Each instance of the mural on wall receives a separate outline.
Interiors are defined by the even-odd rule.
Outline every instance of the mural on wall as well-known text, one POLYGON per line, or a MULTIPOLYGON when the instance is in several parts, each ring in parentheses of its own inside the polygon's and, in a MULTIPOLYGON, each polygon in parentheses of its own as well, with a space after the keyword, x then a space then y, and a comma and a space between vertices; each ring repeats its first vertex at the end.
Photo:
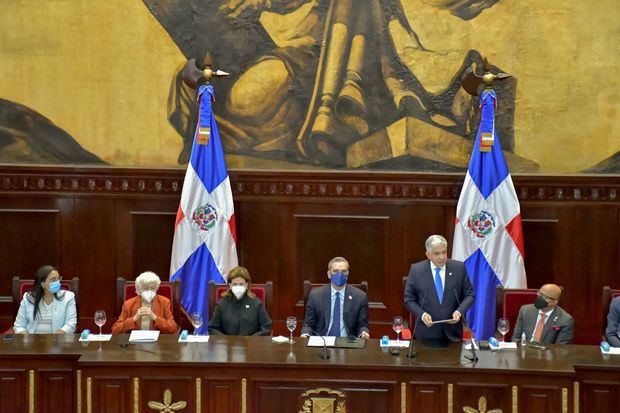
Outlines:
POLYGON ((551 0, 544 5, 532 0, 513 3, 503 0, 163 0, 53 2, 42 4, 35 0, 9 0, 0 25, 0 75, 13 81, 0 84, 0 162, 69 163, 103 163, 122 166, 183 166, 188 160, 196 120, 194 92, 182 83, 179 72, 190 57, 200 61, 209 50, 217 67, 231 73, 230 78, 217 80, 215 111, 230 167, 307 169, 314 168, 446 171, 462 171, 467 167, 478 120, 477 101, 459 86, 464 71, 473 66, 481 70, 483 57, 487 57, 495 70, 513 75, 495 87, 499 98, 497 131, 512 172, 591 173, 620 173, 617 102, 618 46, 598 30, 613 33, 620 28, 611 10, 620 8, 615 0, 602 0, 605 14, 583 5, 551 0), (602 75, 595 77, 583 75, 592 61, 602 75), (595 12, 600 25, 594 29, 579 23, 592 20, 595 12))

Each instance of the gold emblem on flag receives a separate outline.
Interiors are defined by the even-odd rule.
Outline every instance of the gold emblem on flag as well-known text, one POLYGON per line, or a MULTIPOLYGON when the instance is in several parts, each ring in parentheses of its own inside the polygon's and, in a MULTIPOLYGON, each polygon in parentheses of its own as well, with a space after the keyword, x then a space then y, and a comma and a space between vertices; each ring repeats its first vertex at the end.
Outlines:
POLYGON ((480 151, 483 152, 490 152, 493 146, 494 142, 494 133, 492 132, 482 132, 480 138, 480 151))
POLYGON ((197 136, 196 141, 197 139, 197 144, 202 145, 206 145, 209 143, 210 135, 210 127, 199 127, 197 136))

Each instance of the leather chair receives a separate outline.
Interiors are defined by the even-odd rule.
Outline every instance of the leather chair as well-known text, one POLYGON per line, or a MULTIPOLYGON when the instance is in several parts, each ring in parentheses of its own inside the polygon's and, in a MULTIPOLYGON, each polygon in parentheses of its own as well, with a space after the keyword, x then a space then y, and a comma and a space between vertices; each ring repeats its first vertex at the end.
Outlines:
MULTIPOLYGON (((190 318, 182 307, 180 301, 180 282, 161 281, 157 294, 161 295, 167 298, 171 301, 172 311, 175 322, 179 325, 180 329, 186 329, 190 331, 193 329, 190 318)), ((118 277, 116 281, 116 317, 120 316, 124 302, 129 299, 137 295, 134 280, 129 281, 122 277, 118 277)))
POLYGON ((604 338, 604 333, 607 326, 607 317, 609 313, 610 306, 612 299, 620 295, 620 289, 612 289, 608 286, 604 286, 603 289, 602 300, 603 322, 602 324, 603 328, 603 336, 604 338))
MULTIPOLYGON (((273 304, 273 282, 268 280, 265 284, 257 283, 251 283, 250 289, 265 306, 267 314, 272 315, 271 311, 273 304)), ((217 284, 212 279, 209 283, 208 292, 209 296, 209 316, 212 317, 214 313, 215 306, 222 296, 222 294, 228 290, 228 284, 217 284)))
POLYGON ((510 328, 506 336, 506 341, 510 341, 513 333, 520 309, 522 305, 531 304, 535 301, 538 289, 505 289, 501 286, 497 286, 496 291, 496 325, 500 317, 509 319, 510 328))

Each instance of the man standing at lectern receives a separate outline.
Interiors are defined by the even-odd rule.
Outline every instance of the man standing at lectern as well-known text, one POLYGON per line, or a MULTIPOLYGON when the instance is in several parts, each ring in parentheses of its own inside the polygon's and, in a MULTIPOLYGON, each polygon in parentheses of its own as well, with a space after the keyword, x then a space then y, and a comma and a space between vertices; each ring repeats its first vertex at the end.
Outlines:
POLYGON ((462 340, 463 324, 461 320, 474 300, 474 293, 464 262, 447 259, 447 241, 442 235, 431 235, 425 242, 427 260, 415 263, 411 266, 406 285, 404 297, 405 307, 420 320, 415 333, 416 337, 422 340, 446 340, 457 342, 462 340), (434 323, 442 320, 451 320, 446 322, 434 323))

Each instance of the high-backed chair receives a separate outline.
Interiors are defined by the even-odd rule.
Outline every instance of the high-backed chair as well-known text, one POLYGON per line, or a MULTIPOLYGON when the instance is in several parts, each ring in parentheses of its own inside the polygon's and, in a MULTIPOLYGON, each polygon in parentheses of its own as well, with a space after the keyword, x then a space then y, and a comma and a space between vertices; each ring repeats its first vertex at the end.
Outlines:
MULTIPOLYGON (((268 280, 265 284, 257 283, 251 283, 250 289, 265 306, 266 311, 271 317, 272 315, 271 311, 273 304, 273 282, 268 280)), ((212 279, 209 283, 209 316, 212 317, 217 303, 221 298, 223 293, 228 290, 228 284, 216 284, 212 279)))
MULTIPOLYGON (((34 283, 34 279, 22 279, 18 276, 12 277, 12 292, 14 316, 16 316, 22 299, 24 294, 30 290, 34 283)), ((61 289, 72 291, 75 294, 76 306, 79 301, 79 277, 74 277, 71 279, 61 280, 61 289)))
POLYGON ((535 301, 538 289, 505 289, 501 286, 497 286, 496 291, 496 325, 499 318, 506 318, 509 320, 510 326, 509 332, 505 335, 507 342, 511 339, 521 306, 527 304, 531 304, 535 301))
MULTIPOLYGON (((171 301, 172 311, 174 319, 181 329, 187 329, 191 331, 193 328, 189 317, 180 304, 180 282, 161 281, 157 294, 161 295, 167 298, 171 301)), ((123 303, 127 300, 137 295, 134 280, 129 281, 122 277, 118 277, 116 281, 116 313, 117 317, 121 314, 123 303)))
POLYGON ((603 321, 602 325, 603 329, 603 334, 607 326, 607 315, 608 317, 611 302, 613 298, 620 296, 620 289, 612 289, 608 286, 604 286, 603 288, 602 301, 603 321))
MULTIPOLYGON (((310 293, 313 288, 321 287, 326 283, 312 283, 308 280, 303 280, 303 294, 304 312, 307 305, 307 303, 310 293)), ((358 288, 364 292, 368 295, 368 281, 362 281, 358 284, 349 284, 358 288)))
MULTIPOLYGON (((18 276, 14 276, 12 279, 13 314, 15 319, 17 315, 23 295, 31 289, 34 283, 34 279, 22 279, 18 276)), ((71 279, 61 280, 61 289, 72 291, 75 295, 76 307, 76 312, 78 315, 78 323, 79 321, 79 314, 78 310, 79 296, 79 277, 74 277, 71 279)), ((8 332, 12 332, 12 327, 7 331, 8 332)), ((77 325, 76 330, 77 332, 77 325)))

